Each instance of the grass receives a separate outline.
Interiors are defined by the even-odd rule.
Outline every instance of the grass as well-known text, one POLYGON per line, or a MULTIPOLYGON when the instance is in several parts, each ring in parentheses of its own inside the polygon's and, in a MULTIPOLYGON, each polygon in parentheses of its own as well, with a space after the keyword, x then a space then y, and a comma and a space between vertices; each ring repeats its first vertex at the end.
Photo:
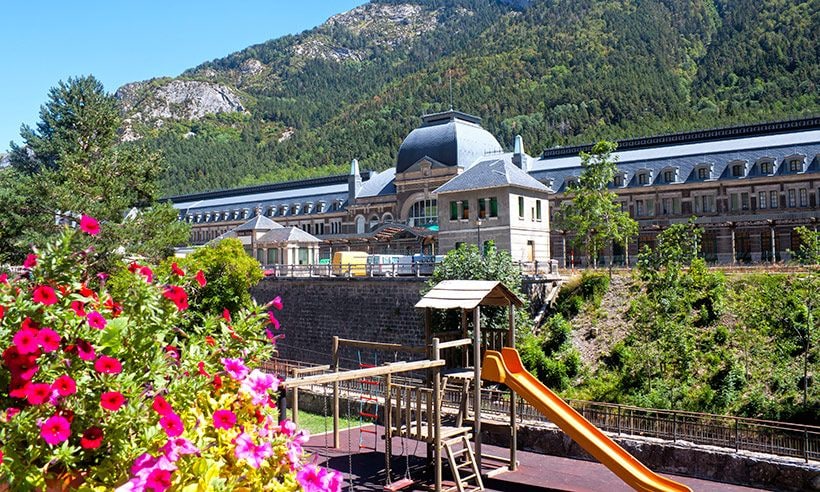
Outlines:
MULTIPOLYGON (((325 418, 321 415, 299 410, 299 427, 306 429, 313 435, 322 433, 326 431, 332 432, 333 428, 332 414, 330 412, 325 418)), ((353 427, 359 426, 360 422, 358 418, 353 418, 349 419, 342 416, 340 419, 340 430, 348 429, 348 426, 353 427)))

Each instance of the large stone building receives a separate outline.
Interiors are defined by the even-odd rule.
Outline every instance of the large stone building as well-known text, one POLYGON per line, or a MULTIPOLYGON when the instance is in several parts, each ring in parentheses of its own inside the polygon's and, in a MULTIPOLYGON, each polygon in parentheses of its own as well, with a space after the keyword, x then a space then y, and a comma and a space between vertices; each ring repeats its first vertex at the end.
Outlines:
MULTIPOLYGON (((579 152, 589 148, 584 146, 549 149, 536 158, 526 154, 519 137, 512 152, 505 152, 495 137, 481 127, 479 118, 455 111, 423 116, 421 125, 408 135, 399 149, 395 167, 382 172, 360 171, 357 161, 351 162, 351 174, 172 197, 181 219, 193 224, 193 244, 203 244, 260 215, 286 227, 297 227, 321 240, 317 257, 328 258, 334 250, 352 249, 378 253, 440 253, 466 242, 480 244, 491 240, 521 262, 557 259, 561 265, 581 264, 583 255, 570 247, 572 231, 550 230, 550 219, 566 196, 567 185, 581 174, 579 152)), ((633 260, 641 245, 653 243, 657 234, 669 225, 695 216, 705 230, 702 251, 707 260, 725 263, 782 260, 797 246, 793 229, 798 225, 816 226, 820 196, 820 117, 797 120, 619 141, 618 173, 611 186, 624 208, 640 223, 640 233, 625 251, 617 246, 605 249, 603 262, 633 260)), ((264 254, 263 263, 273 258, 285 263, 286 259, 264 254)))

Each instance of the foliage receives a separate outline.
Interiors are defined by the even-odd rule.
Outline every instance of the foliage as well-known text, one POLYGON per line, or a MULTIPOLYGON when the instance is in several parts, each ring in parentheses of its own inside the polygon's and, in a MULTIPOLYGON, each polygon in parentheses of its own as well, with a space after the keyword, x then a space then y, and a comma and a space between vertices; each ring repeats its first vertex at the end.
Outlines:
POLYGON ((344 164, 357 157, 364 169, 382 170, 394 165, 398 146, 423 113, 447 110, 450 105, 448 83, 451 78, 455 108, 484 117, 483 125, 508 146, 519 133, 531 149, 772 120, 816 114, 820 108, 817 42, 811 27, 820 23, 814 1, 651 0, 547 2, 529 2, 525 8, 511 9, 509 2, 416 0, 426 14, 435 12, 436 27, 409 40, 380 45, 373 29, 327 24, 305 32, 256 45, 188 70, 182 78, 216 81, 238 88, 251 115, 246 121, 181 122, 144 132, 165 153, 169 164, 161 186, 168 195, 275 180, 303 178, 345 172, 344 164), (311 58, 297 53, 296 46, 318 38, 328 47, 352 50, 362 58, 342 61, 311 58), (256 75, 242 70, 243 62, 259 60, 264 69, 256 75), (287 127, 296 131, 290 139, 278 141, 287 127), (792 26, 784 31, 770 26, 792 26))
POLYGON ((580 356, 577 350, 572 347, 571 340, 572 327, 559 313, 547 320, 544 332, 540 335, 529 333, 525 334, 519 342, 518 346, 524 366, 546 385, 557 391, 564 390, 568 388, 573 378, 577 376, 580 370, 580 356))
MULTIPOLYGON (((250 289, 262 279, 263 275, 261 266, 257 260, 246 253, 240 241, 234 238, 229 238, 199 248, 186 257, 175 260, 184 271, 202 271, 209 282, 192 296, 196 306, 194 310, 204 315, 214 315, 221 314, 225 308, 232 312, 253 305, 250 289)), ((163 265, 164 270, 169 270, 173 260, 169 258, 163 265)))
MULTIPOLYGON (((4 248, 0 253, 13 261, 20 261, 28 244, 41 245, 58 234, 60 222, 72 222, 78 219, 77 211, 82 211, 104 222, 107 232, 103 251, 113 254, 122 245, 125 253, 145 254, 154 259, 168 254, 172 246, 185 243, 189 237, 188 225, 180 224, 170 206, 156 206, 157 181, 162 169, 160 155, 139 144, 124 146, 118 144, 118 130, 122 122, 115 97, 104 92, 101 83, 91 76, 70 79, 51 89, 48 101, 41 107, 40 120, 35 130, 24 125, 21 131, 25 146, 13 146, 10 167, 0 170, 0 194, 9 198, 6 209, 0 215, 0 245, 4 248)), ((113 255, 106 265, 114 264, 117 255, 113 255)))
POLYGON ((820 264, 820 232, 808 228, 804 226, 798 226, 794 230, 798 237, 799 247, 796 251, 790 251, 793 260, 801 264, 808 265, 816 265, 820 264))
POLYGON ((3 348, 3 367, 0 371, 0 441, 2 445, 0 472, 13 490, 45 489, 47 480, 80 473, 89 489, 113 488, 131 478, 128 490, 233 488, 240 483, 291 491, 323 479, 327 489, 339 478, 302 465, 301 445, 306 437, 286 422, 279 426, 270 392, 275 391, 279 379, 252 369, 272 356, 276 337, 268 326, 275 318, 263 308, 255 305, 216 317, 200 317, 198 323, 190 323, 189 300, 196 300, 202 283, 192 275, 156 275, 150 266, 133 263, 122 297, 112 297, 106 286, 106 275, 94 275, 100 257, 99 224, 85 215, 79 226, 85 234, 66 228, 58 239, 28 256, 26 273, 16 279, 0 279, 0 344, 3 348))
POLYGON ((562 287, 556 301, 556 311, 567 318, 573 317, 580 313, 586 304, 596 308, 600 306, 603 296, 609 288, 610 280, 609 276, 603 273, 588 271, 582 274, 576 281, 570 281, 565 283, 562 287))
POLYGON ((617 148, 614 143, 602 141, 594 145, 590 153, 581 152, 582 171, 578 182, 570 185, 568 190, 573 199, 562 204, 557 221, 558 228, 575 232, 572 241, 575 246, 583 246, 589 257, 589 263, 597 268, 598 254, 609 242, 624 243, 631 237, 637 234, 638 224, 627 212, 620 209, 616 193, 609 191, 609 186, 612 182, 616 172, 616 166, 610 155, 617 148))
POLYGON ((656 244, 654 248, 645 247, 639 254, 637 262, 637 270, 642 278, 651 282, 656 281, 661 283, 665 281, 672 281, 679 275, 684 267, 691 264, 698 256, 699 246, 703 230, 696 225, 694 216, 685 224, 679 223, 673 224, 659 234, 656 239, 656 244), (671 276, 673 279, 663 278, 671 276))

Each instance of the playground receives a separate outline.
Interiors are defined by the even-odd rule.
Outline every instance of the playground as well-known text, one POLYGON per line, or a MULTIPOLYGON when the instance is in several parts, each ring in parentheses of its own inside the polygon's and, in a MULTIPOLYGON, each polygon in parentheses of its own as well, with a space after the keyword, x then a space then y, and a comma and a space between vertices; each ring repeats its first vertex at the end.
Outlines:
POLYGON ((316 462, 344 473, 348 490, 426 490, 463 492, 469 490, 639 490, 643 491, 756 490, 682 477, 668 477, 651 471, 526 371, 513 344, 515 337, 515 310, 524 304, 498 281, 444 281, 437 285, 415 305, 424 311, 426 342, 423 346, 408 346, 334 337, 330 365, 294 370, 282 384, 289 392, 289 406, 299 409, 300 393, 321 399, 323 415, 332 415, 332 426, 312 439, 307 445, 316 462), (600 463, 546 456, 517 450, 518 406, 519 397, 536 408, 600 463), (508 404, 509 447, 503 448, 482 444, 481 390, 484 385, 501 385, 508 404), (505 328, 481 327, 481 307, 506 309, 508 322, 505 328), (456 310, 460 315, 460 325, 444 331, 433 329, 434 311, 456 310), (341 354, 356 354, 354 367, 343 367, 341 354), (444 408, 445 395, 459 395, 444 408), (342 415, 348 418, 346 427, 341 425, 342 415))

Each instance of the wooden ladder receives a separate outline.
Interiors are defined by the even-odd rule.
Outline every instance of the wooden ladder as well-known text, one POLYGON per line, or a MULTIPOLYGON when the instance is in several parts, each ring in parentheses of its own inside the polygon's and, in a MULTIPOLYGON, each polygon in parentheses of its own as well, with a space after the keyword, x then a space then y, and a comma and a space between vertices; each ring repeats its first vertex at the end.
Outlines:
POLYGON ((442 490, 447 492, 484 491, 483 482, 476 462, 474 453, 469 440, 468 435, 462 435, 443 442, 443 446, 447 455, 455 485, 442 490), (452 447, 459 444, 462 445, 461 449, 455 450, 452 447), (466 476, 461 475, 463 471, 467 472, 466 476), (471 480, 475 485, 470 485, 471 480))

